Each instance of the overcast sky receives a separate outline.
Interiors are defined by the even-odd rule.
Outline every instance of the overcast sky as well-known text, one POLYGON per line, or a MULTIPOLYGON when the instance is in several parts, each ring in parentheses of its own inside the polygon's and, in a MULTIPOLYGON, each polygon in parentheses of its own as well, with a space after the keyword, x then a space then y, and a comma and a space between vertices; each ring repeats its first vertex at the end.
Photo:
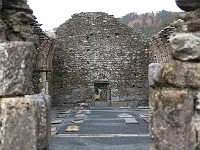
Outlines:
POLYGON ((114 15, 116 17, 121 17, 129 13, 133 12, 137 12, 138 14, 147 12, 151 12, 153 11, 155 12, 163 10, 163 9, 169 11, 181 11, 176 5, 174 0, 28 0, 28 3, 31 8, 34 12, 35 17, 36 16, 39 23, 44 24, 41 26, 43 30, 50 30, 58 26, 63 23, 70 18, 72 14, 76 13, 85 12, 97 12, 99 11, 109 13, 110 15, 114 15))

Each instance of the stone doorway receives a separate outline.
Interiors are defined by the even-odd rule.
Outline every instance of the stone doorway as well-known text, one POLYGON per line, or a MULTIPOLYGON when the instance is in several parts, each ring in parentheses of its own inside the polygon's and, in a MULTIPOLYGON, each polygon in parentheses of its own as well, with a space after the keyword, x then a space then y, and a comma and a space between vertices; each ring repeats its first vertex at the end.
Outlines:
POLYGON ((110 99, 110 95, 109 84, 108 82, 96 82, 98 83, 94 83, 95 99, 95 105, 98 104, 103 104, 107 106, 110 99))

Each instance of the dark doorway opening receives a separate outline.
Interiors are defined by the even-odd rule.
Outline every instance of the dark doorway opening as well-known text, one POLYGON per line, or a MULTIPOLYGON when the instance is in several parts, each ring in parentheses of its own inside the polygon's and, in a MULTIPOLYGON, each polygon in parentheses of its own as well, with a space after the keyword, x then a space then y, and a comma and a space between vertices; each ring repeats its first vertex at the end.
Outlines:
POLYGON ((95 105, 98 103, 105 103, 107 106, 107 104, 109 100, 110 95, 109 84, 108 82, 96 82, 98 83, 94 83, 95 95, 95 105))

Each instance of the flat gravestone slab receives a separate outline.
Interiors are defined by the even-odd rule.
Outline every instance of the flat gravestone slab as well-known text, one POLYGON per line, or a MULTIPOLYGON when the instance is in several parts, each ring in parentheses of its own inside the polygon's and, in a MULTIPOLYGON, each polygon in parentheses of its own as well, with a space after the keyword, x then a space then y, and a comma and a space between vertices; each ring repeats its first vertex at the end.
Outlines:
POLYGON ((65 107, 57 107, 57 110, 61 111, 65 111, 69 109, 65 107))
POLYGON ((133 116, 125 113, 121 113, 123 114, 119 114, 118 117, 121 118, 133 118, 133 116))
POLYGON ((64 118, 68 115, 66 114, 59 114, 58 113, 57 118, 64 118))
POLYGON ((59 113, 66 112, 68 112, 68 109, 61 109, 63 110, 58 110, 59 113))
POLYGON ((87 115, 83 114, 78 114, 74 117, 79 118, 83 118, 87 115))
POLYGON ((124 106, 120 107, 120 109, 131 109, 131 107, 129 106, 124 106))
POLYGON ((56 114, 61 115, 69 115, 69 113, 63 112, 59 112, 56 114))
POLYGON ((53 136, 57 134, 59 132, 55 131, 52 131, 51 134, 51 136, 53 136))
POLYGON ((149 114, 140 114, 138 115, 142 118, 149 117, 149 114))
POLYGON ((79 113, 77 114, 88 113, 86 114, 91 113, 90 110, 80 110, 76 113, 79 113))
POLYGON ((83 109, 83 107, 75 107, 74 110, 79 110, 83 109))
POLYGON ((149 107, 147 106, 140 106, 136 108, 140 109, 149 109, 149 107))
POLYGON ((64 130, 67 132, 78 132, 80 128, 79 126, 73 125, 66 128, 68 129, 64 130))
POLYGON ((63 122, 63 120, 61 119, 55 119, 51 121, 51 124, 59 124, 63 122))
POLYGON ((147 118, 143 118, 146 123, 149 123, 149 117, 145 117, 147 118))
POLYGON ((57 127, 51 127, 51 132, 57 132, 57 127))
POLYGON ((59 110, 58 113, 70 113, 72 111, 70 110, 59 110))
POLYGON ((125 122, 128 124, 138 124, 137 120, 134 118, 125 118, 125 122))
POLYGON ((75 119, 70 122, 72 123, 83 123, 85 121, 82 119, 75 119))
POLYGON ((89 107, 89 104, 87 103, 80 103, 78 104, 82 107, 89 107))

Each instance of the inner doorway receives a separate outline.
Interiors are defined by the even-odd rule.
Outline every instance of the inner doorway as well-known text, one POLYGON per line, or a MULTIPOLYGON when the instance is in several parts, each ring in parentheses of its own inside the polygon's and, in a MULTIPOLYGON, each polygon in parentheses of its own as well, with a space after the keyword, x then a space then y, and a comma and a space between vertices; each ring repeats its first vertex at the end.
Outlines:
POLYGON ((108 106, 108 103, 110 99, 110 95, 109 84, 108 82, 96 82, 95 84, 94 82, 95 96, 95 106, 98 105, 103 105, 108 106))

